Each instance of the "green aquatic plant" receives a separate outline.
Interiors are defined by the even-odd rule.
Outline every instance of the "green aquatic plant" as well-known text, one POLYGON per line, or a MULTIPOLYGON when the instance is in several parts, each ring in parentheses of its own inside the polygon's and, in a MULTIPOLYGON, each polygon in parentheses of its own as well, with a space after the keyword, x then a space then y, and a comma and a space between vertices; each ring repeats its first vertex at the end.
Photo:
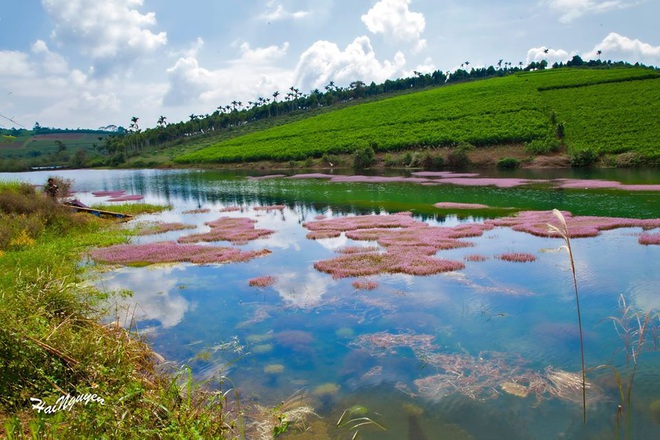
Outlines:
POLYGON ((359 405, 355 405, 343 411, 336 424, 337 427, 341 429, 346 429, 350 431, 354 431, 353 435, 350 440, 353 440, 359 438, 359 428, 366 426, 373 426, 387 432, 385 427, 365 415, 369 411, 363 406, 359 405))
POLYGON ((616 331, 619 336, 624 343, 624 350, 626 358, 626 366, 629 371, 627 378, 623 377, 619 369, 609 365, 598 367, 611 369, 616 379, 620 401, 617 410, 616 419, 617 439, 621 438, 622 421, 625 425, 625 439, 632 439, 632 398, 633 384, 636 374, 640 355, 645 351, 658 349, 658 332, 660 328, 660 315, 653 315, 651 311, 644 313, 633 310, 631 306, 627 304, 625 297, 621 294, 619 301, 620 317, 610 317, 616 331), (652 347, 648 348, 650 342, 652 347))
POLYGON ((572 250, 570 238, 570 233, 565 219, 562 213, 558 209, 553 209, 553 214, 560 222, 559 226, 548 223, 548 228, 550 233, 558 234, 566 243, 565 249, 567 250, 570 262, 575 295, 579 334, 581 361, 582 383, 582 395, 583 417, 583 421, 586 425, 587 418, 586 409, 586 391, 587 387, 586 376, 583 335, 579 296, 574 256, 572 250))

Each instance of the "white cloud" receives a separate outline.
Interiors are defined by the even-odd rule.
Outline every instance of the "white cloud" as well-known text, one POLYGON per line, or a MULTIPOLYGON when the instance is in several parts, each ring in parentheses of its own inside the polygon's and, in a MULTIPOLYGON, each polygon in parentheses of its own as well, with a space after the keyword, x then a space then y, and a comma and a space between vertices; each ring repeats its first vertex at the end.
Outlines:
POLYGON ((622 9, 635 5, 637 3, 623 0, 544 0, 543 3, 547 4, 549 8, 557 11, 561 14, 559 20, 563 23, 567 23, 586 15, 601 13, 613 10, 622 9))
POLYGON ((7 76, 25 76, 29 75, 31 68, 27 54, 19 51, 0 51, 0 77, 7 76))
POLYGON ((170 84, 163 101, 167 106, 177 106, 189 103, 197 102, 201 108, 208 107, 213 110, 219 105, 235 100, 249 100, 255 98, 259 95, 269 95, 277 88, 287 87, 291 85, 291 74, 286 71, 275 66, 275 62, 283 57, 288 52, 289 44, 285 43, 281 46, 273 46, 252 49, 248 43, 242 43, 239 47, 241 57, 228 62, 228 67, 212 70, 201 66, 195 53, 178 59, 174 66, 167 70, 170 84))
POLYGON ((347 84, 357 79, 368 83, 372 81, 381 82, 391 77, 402 69, 406 62, 405 58, 401 52, 397 52, 393 61, 387 61, 381 62, 377 60, 369 39, 366 35, 357 38, 342 52, 336 44, 326 41, 318 41, 302 54, 296 68, 296 83, 304 90, 321 89, 332 80, 338 85, 347 84))
POLYGON ((69 69, 66 60, 60 55, 51 51, 43 40, 37 40, 32 46, 32 53, 41 59, 41 64, 44 71, 48 74, 67 74, 69 69))
POLYGON ((244 42, 240 45, 241 57, 238 63, 250 62, 255 63, 263 63, 282 58, 286 55, 290 44, 286 42, 280 47, 274 45, 262 48, 251 49, 249 43, 244 42))
POLYGON ((529 49, 527 55, 525 65, 528 65, 532 62, 539 62, 545 59, 550 67, 553 63, 564 63, 572 58, 574 54, 561 49, 552 49, 541 47, 529 49))
POLYGON ((361 16, 361 19, 369 31, 375 34, 382 34, 390 36, 399 41, 409 42, 413 42, 418 50, 426 45, 426 41, 420 38, 425 28, 425 19, 423 14, 415 12, 411 12, 408 7, 411 0, 380 0, 365 14, 361 16))
POLYGON ((636 39, 631 39, 613 32, 608 35, 589 52, 584 55, 585 59, 597 59, 599 49, 602 53, 600 59, 609 59, 617 61, 621 60, 633 63, 639 62, 649 65, 660 65, 660 46, 653 46, 636 39))
POLYGON ((291 12, 287 11, 283 5, 279 3, 275 0, 269 0, 267 3, 268 10, 263 14, 259 18, 265 21, 271 22, 290 19, 302 19, 308 16, 310 12, 301 10, 299 11, 291 12))
POLYGON ((78 46, 84 54, 88 55, 95 59, 111 59, 118 58, 131 59, 145 53, 151 52, 167 44, 167 37, 165 32, 153 33, 146 28, 153 27, 156 23, 155 13, 151 12, 144 14, 140 13, 137 8, 143 5, 143 0, 42 0, 44 8, 56 23, 51 35, 54 40, 66 45, 78 46))

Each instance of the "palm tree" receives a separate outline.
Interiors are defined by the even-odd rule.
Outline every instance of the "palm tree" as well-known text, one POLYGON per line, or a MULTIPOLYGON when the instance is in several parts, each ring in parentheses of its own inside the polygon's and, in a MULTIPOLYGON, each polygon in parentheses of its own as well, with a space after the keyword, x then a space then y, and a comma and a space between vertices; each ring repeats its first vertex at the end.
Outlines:
POLYGON ((602 54, 602 50, 598 50, 597 53, 599 61, 602 54))
POLYGON ((162 128, 163 127, 166 125, 166 117, 161 115, 158 119, 157 121, 157 125, 162 128))

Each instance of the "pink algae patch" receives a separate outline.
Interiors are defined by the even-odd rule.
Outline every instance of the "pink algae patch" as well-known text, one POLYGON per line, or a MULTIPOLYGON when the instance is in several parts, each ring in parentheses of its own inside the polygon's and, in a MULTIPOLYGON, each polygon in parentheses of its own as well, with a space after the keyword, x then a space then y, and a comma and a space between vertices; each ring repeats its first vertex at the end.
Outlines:
POLYGON ((645 245, 660 245, 660 233, 650 234, 652 233, 644 233, 639 236, 638 241, 640 244, 645 245))
POLYGON ((111 202, 134 201, 141 200, 145 197, 138 195, 122 195, 120 196, 110 198, 106 201, 111 202))
POLYGON ((435 254, 439 251, 473 246, 472 243, 460 240, 460 238, 481 236, 485 230, 493 229, 493 225, 479 224, 462 224, 452 227, 437 227, 413 219, 409 213, 384 216, 372 215, 338 218, 306 223, 305 226, 314 232, 343 231, 348 239, 363 241, 376 241, 386 252, 379 252, 379 248, 373 247, 373 251, 365 252, 357 249, 349 248, 351 252, 341 251, 344 255, 330 259, 316 262, 314 266, 317 270, 331 274, 334 278, 365 276, 383 273, 403 273, 413 275, 428 275, 463 269, 465 265, 461 262, 435 258, 435 254))
POLYGON ((188 225, 181 223, 176 223, 159 223, 147 228, 140 231, 137 235, 145 235, 160 234, 168 232, 189 229, 193 229, 197 227, 193 225, 188 225))
POLYGON ((358 290, 372 290, 376 289, 379 285, 378 282, 370 280, 355 280, 352 284, 353 287, 358 290))
POLYGON ((536 261, 536 256, 532 255, 534 254, 524 253, 511 252, 499 255, 498 258, 504 261, 515 262, 531 262, 536 261))
POLYGON ((393 214, 391 215, 370 215, 343 217, 313 221, 304 223, 303 226, 310 230, 315 232, 326 231, 347 231, 352 230, 373 228, 377 227, 384 228, 397 228, 411 226, 420 223, 413 219, 409 214, 393 214))
POLYGON ((259 206, 254 208, 255 211, 263 211, 282 210, 286 208, 286 206, 284 205, 271 205, 269 206, 259 206))
POLYGON ((96 197, 119 197, 125 194, 125 190, 112 190, 108 191, 97 191, 91 193, 96 197))
POLYGON ((209 213, 211 210, 208 208, 201 208, 199 209, 195 209, 184 211, 183 210, 182 214, 196 214, 209 213))
POLYGON ((471 255, 469 255, 465 257, 464 256, 465 261, 474 262, 482 262, 487 260, 488 259, 486 256, 475 254, 471 255))
POLYGON ((244 262, 253 258, 269 254, 269 250, 265 249, 257 251, 243 251, 237 248, 196 245, 182 245, 169 241, 137 245, 118 245, 92 250, 90 254, 91 258, 102 263, 128 265, 143 265, 163 263, 188 262, 198 264, 244 262))
POLYGON ((272 234, 275 231, 266 229, 256 229, 253 225, 257 222, 253 219, 247 218, 222 217, 212 222, 204 223, 212 229, 208 232, 180 237, 177 241, 180 243, 193 243, 203 241, 207 242, 216 241, 228 241, 235 244, 243 244, 255 239, 272 234))
POLYGON ((239 211, 242 209, 239 207, 235 206, 231 206, 229 207, 225 207, 221 209, 220 208, 220 212, 232 212, 239 211))
POLYGON ((313 231, 307 234, 305 238, 316 240, 320 239, 335 238, 340 236, 341 235, 341 231, 329 230, 324 230, 322 231, 313 231))
MULTIPOLYGON (((583 216, 574 216, 568 212, 562 212, 566 220, 570 238, 591 237, 599 235, 600 231, 629 227, 640 227, 644 229, 651 229, 660 227, 660 219, 638 219, 605 217, 583 216)), ((545 237, 557 237, 557 235, 549 231, 548 224, 559 226, 559 220, 549 211, 525 211, 513 216, 490 220, 486 220, 486 224, 497 226, 501 226, 510 227, 514 230, 529 233, 533 235, 545 237)))
POLYGON ((380 249, 376 246, 347 246, 336 251, 343 254, 369 253, 367 252, 378 252, 380 249))
POLYGON ((401 273, 413 275, 428 275, 461 269, 465 266, 460 262, 433 258, 415 253, 408 254, 378 253, 368 253, 364 254, 355 254, 343 255, 332 259, 315 262, 314 266, 317 270, 331 274, 336 278, 352 277, 373 275, 381 273, 401 273))
POLYGON ((272 276, 259 276, 261 277, 256 277, 249 280, 248 282, 249 286, 257 287, 262 288, 268 287, 274 285, 277 280, 276 277, 272 276))
POLYGON ((609 188, 631 191, 660 191, 660 185, 656 184, 632 184, 630 185, 621 183, 616 181, 594 180, 572 179, 559 179, 559 188, 566 188, 588 189, 609 188))
POLYGON ((444 202, 441 202, 434 204, 435 207, 443 209, 481 209, 488 208, 487 205, 472 203, 466 203, 444 202))

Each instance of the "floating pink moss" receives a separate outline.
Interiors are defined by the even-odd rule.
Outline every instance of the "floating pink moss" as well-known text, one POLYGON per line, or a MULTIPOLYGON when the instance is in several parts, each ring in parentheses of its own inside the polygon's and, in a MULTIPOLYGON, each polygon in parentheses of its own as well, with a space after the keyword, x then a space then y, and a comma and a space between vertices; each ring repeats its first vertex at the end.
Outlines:
POLYGON ((100 263, 127 265, 144 265, 162 263, 187 262, 198 264, 244 262, 260 256, 271 254, 269 250, 265 249, 257 251, 243 251, 238 248, 196 245, 181 245, 171 241, 136 245, 125 244, 96 249, 90 252, 90 257, 100 263))
POLYGON ((274 285, 277 280, 276 277, 272 276, 259 276, 261 277, 256 277, 249 280, 248 282, 249 286, 257 287, 262 288, 268 287, 274 285))
POLYGON ((526 253, 511 252, 509 253, 502 254, 496 257, 504 261, 515 262, 531 262, 536 261, 536 257, 532 254, 526 253))
POLYGON ((205 223, 212 229, 208 232, 180 237, 177 241, 180 243, 193 243, 203 241, 207 242, 218 241, 228 241, 235 244, 243 244, 255 239, 272 234, 275 231, 266 229, 256 229, 254 226, 256 220, 241 217, 237 218, 233 217, 222 217, 217 220, 205 223))
POLYGON ((108 191, 96 191, 91 193, 96 197, 117 197, 121 196, 125 194, 125 190, 112 190, 108 191))
POLYGON ((271 205, 269 206, 259 206, 254 208, 255 211, 263 211, 282 210, 286 208, 286 206, 284 205, 271 205))
POLYGON ((188 225, 181 223, 158 223, 140 231, 138 235, 146 235, 159 234, 174 231, 189 229, 194 229, 197 227, 194 225, 188 225))
POLYGON ((378 252, 380 249, 376 246, 348 246, 337 250, 338 253, 349 254, 361 253, 372 252, 378 252))
POLYGON ((464 268, 463 263, 454 261, 433 258, 428 256, 414 253, 397 254, 389 253, 365 253, 344 255, 335 258, 315 262, 314 267, 318 270, 330 274, 335 278, 367 276, 382 273, 401 273, 413 275, 429 275, 458 270, 464 268))
POLYGON ((660 245, 660 233, 650 234, 652 233, 644 233, 639 236, 638 241, 640 244, 645 245, 660 245))
POLYGON ((416 221, 408 214, 394 214, 390 215, 370 215, 341 217, 315 221, 307 222, 302 225, 312 231, 323 231, 327 230, 338 231, 344 231, 379 227, 382 228, 395 228, 406 227, 421 223, 416 221))
POLYGON ((487 205, 472 203, 466 203, 444 202, 440 202, 433 205, 436 207, 442 209, 481 209, 488 208, 487 205))
POLYGON ((482 262, 487 260, 488 259, 486 256, 474 254, 473 255, 469 255, 464 257, 465 261, 474 262, 482 262))
POLYGON ((559 188, 595 189, 602 188, 608 188, 632 191, 660 191, 660 185, 656 184, 635 184, 629 185, 614 181, 597 180, 597 179, 592 180, 576 179, 559 179, 559 188))
MULTIPOLYGON (((589 237, 597 236, 601 231, 629 227, 640 227, 644 229, 651 229, 660 227, 660 219, 639 219, 604 217, 582 216, 573 216, 568 212, 562 212, 567 222, 570 238, 589 237)), ((552 211, 523 211, 513 216, 490 220, 486 220, 486 224, 497 226, 501 226, 510 227, 514 230, 529 233, 533 235, 545 237, 555 237, 556 235, 550 232, 548 228, 548 224, 559 226, 557 218, 552 213, 552 211)))
POLYGON ((355 280, 352 284, 353 287, 358 290, 372 290, 376 289, 379 285, 379 283, 375 281, 369 280, 355 280))
POLYGON ((309 232, 306 236, 306 238, 316 240, 320 239, 335 238, 340 236, 341 232, 340 231, 330 230, 326 230, 322 231, 315 231, 309 232))
POLYGON ((142 200, 144 197, 140 195, 120 195, 122 196, 113 197, 106 200, 109 202, 114 202, 133 201, 142 200))
POLYGON ((314 216, 315 221, 316 220, 323 220, 327 218, 325 215, 321 214, 314 216))
POLYGON ((211 211, 209 208, 202 208, 200 209, 195 209, 184 211, 183 210, 182 214, 198 214, 207 213, 211 211))
POLYGON ((220 209, 219 211, 222 212, 230 212, 241 211, 241 208, 237 206, 231 206, 229 207, 225 207, 220 209))

